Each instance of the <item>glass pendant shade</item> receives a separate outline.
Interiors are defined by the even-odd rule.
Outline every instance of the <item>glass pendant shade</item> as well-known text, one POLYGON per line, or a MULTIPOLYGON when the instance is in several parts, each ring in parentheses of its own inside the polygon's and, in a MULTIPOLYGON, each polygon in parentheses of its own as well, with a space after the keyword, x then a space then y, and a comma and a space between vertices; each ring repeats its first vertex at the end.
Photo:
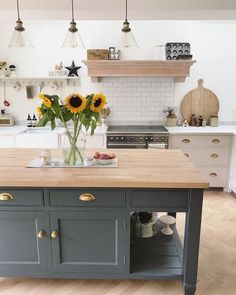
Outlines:
POLYGON ((25 31, 26 30, 20 31, 16 29, 15 29, 12 36, 11 41, 10 39, 9 47, 32 47, 32 44, 31 44, 25 31))
POLYGON ((69 29, 68 32, 64 41, 62 45, 62 48, 74 48, 76 47, 81 48, 85 48, 85 46, 79 33, 77 29, 75 30, 77 31, 71 31, 69 27, 69 29))
POLYGON ((138 45, 131 31, 127 32, 122 31, 121 34, 120 40, 119 44, 123 47, 127 48, 129 47, 138 48, 138 45))

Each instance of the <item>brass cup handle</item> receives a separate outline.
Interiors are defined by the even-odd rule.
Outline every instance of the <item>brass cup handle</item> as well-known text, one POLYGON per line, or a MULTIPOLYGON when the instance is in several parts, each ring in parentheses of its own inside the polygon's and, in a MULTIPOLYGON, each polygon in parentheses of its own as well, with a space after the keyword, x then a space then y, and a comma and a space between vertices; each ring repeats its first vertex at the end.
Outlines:
POLYGON ((214 153, 209 156, 212 158, 218 158, 220 156, 218 154, 214 153))
POLYGON ((10 201, 14 199, 12 195, 8 193, 1 193, 0 196, 0 201, 10 201))
POLYGON ((85 194, 82 194, 79 196, 79 200, 86 202, 94 201, 96 199, 94 195, 90 193, 84 193, 85 194))
POLYGON ((218 139, 214 139, 213 138, 212 143, 219 143, 221 141, 218 139))
POLYGON ((186 144, 190 143, 190 140, 188 139, 184 139, 183 138, 182 143, 186 144))
POLYGON ((45 237, 46 235, 45 231, 39 231, 37 235, 38 238, 41 239, 45 237))
POLYGON ((210 173, 209 176, 212 177, 217 177, 217 173, 210 173))
POLYGON ((52 239, 56 239, 59 235, 57 231, 52 231, 51 236, 52 239))

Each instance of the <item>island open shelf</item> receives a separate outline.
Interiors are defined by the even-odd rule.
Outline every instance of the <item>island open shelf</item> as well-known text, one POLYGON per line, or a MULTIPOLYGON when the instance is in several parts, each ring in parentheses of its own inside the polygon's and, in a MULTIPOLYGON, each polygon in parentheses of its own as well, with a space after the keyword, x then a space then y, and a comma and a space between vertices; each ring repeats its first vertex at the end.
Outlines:
POLYGON ((175 225, 171 227, 174 233, 170 236, 166 236, 162 234, 161 229, 161 225, 162 224, 158 223, 158 230, 157 234, 153 237, 147 238, 137 238, 133 234, 131 238, 130 249, 130 273, 131 277, 139 279, 144 278, 149 279, 164 278, 168 278, 177 279, 182 278, 182 273, 183 251, 182 247, 177 230, 175 225))

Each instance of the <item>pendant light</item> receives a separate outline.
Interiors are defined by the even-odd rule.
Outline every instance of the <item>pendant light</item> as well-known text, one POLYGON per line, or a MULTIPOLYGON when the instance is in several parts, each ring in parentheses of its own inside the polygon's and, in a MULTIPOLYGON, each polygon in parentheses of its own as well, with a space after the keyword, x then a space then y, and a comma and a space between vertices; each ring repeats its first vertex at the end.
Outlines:
POLYGON ((72 19, 70 23, 70 28, 69 26, 68 32, 64 41, 62 45, 62 48, 72 47, 73 48, 77 47, 81 48, 85 48, 85 46, 83 42, 76 26, 76 23, 74 19, 74 4, 73 0, 72 1, 72 19))
POLYGON ((127 19, 128 4, 128 0, 126 0, 125 13, 125 21, 123 23, 123 27, 121 31, 121 36, 120 45, 123 47, 134 47, 138 48, 138 45, 131 31, 131 28, 129 27, 129 23, 127 19))
POLYGON ((23 27, 23 23, 20 18, 19 7, 19 0, 16 1, 17 5, 17 10, 18 18, 16 22, 16 26, 9 44, 9 47, 32 47, 32 46, 29 40, 25 31, 25 28, 23 27))

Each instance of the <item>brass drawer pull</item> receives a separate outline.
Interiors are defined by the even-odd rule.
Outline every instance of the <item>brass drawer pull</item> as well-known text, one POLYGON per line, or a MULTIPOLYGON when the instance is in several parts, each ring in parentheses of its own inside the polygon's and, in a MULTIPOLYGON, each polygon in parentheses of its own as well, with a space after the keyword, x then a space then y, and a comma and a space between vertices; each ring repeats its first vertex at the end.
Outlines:
POLYGON ((190 140, 188 139, 184 139, 183 138, 182 143, 186 144, 190 143, 190 140))
POLYGON ((209 176, 212 177, 217 177, 217 173, 210 173, 209 176))
POLYGON ((0 196, 0 201, 10 201, 14 199, 12 195, 8 193, 1 193, 0 196))
POLYGON ((79 200, 86 202, 93 201, 96 199, 94 195, 90 193, 83 193, 85 194, 81 194, 79 198, 79 200))
POLYGON ((185 153, 183 154, 188 158, 189 158, 189 154, 185 153))
POLYGON ((51 236, 52 239, 56 239, 59 235, 57 231, 52 231, 51 236))
POLYGON ((213 154, 212 153, 210 157, 213 158, 218 158, 220 156, 218 154, 214 153, 213 154))
POLYGON ((37 235, 38 238, 41 239, 45 237, 46 235, 45 231, 39 231, 37 235))
POLYGON ((218 139, 214 139, 213 138, 212 143, 220 143, 220 140, 218 139))

